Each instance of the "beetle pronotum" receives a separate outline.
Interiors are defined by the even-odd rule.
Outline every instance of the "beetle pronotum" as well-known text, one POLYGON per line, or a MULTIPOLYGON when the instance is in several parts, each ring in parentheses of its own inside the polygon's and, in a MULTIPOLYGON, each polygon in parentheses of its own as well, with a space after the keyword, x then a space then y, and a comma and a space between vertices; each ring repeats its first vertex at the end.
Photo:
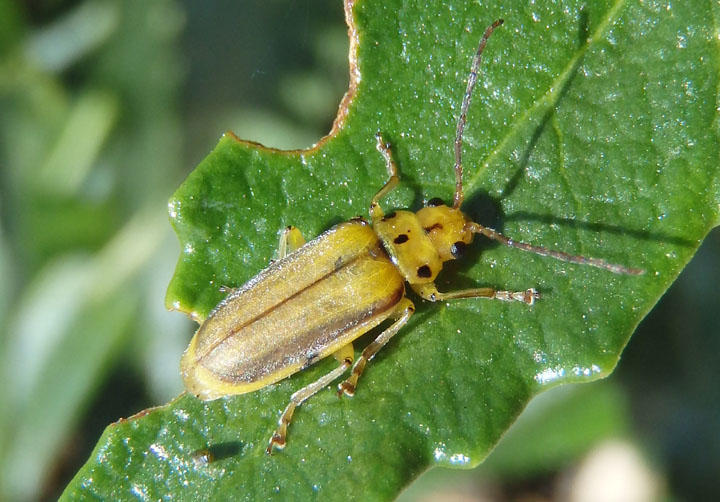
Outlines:
POLYGON ((456 182, 452 207, 435 198, 416 213, 400 210, 385 215, 379 203, 400 182, 389 146, 377 133, 377 149, 384 159, 389 179, 371 200, 369 211, 372 225, 360 217, 338 225, 306 244, 298 229, 289 226, 281 236, 278 259, 243 286, 233 290, 211 313, 195 334, 182 358, 181 369, 186 388, 201 399, 210 400, 229 395, 247 393, 277 382, 332 354, 340 366, 292 395, 269 442, 266 452, 285 447, 288 425, 297 406, 352 368, 349 377, 340 384, 338 394, 354 395, 358 380, 368 362, 407 322, 414 311, 414 304, 405 296, 405 281, 420 298, 434 302, 460 298, 485 298, 533 304, 540 294, 533 288, 516 292, 484 287, 439 293, 434 282, 445 261, 458 258, 477 233, 511 247, 572 263, 597 267, 619 274, 641 274, 641 270, 608 263, 600 259, 577 256, 512 240, 493 230, 468 219, 460 210, 463 199, 462 170, 462 142, 467 113, 482 53, 491 34, 504 21, 498 20, 485 30, 473 60, 458 120, 454 145, 456 182), (352 342, 387 319, 394 320, 355 359, 352 342))

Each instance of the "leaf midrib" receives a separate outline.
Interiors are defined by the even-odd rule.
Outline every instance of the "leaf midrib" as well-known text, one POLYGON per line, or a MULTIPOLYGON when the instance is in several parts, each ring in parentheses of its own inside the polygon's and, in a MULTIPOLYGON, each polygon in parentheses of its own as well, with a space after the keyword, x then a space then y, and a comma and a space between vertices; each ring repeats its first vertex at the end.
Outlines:
MULTIPOLYGON (((490 165, 494 163, 507 146, 521 133, 532 120, 545 114, 550 108, 555 106, 565 85, 577 69, 577 63, 588 51, 592 47, 602 39, 610 26, 614 25, 621 9, 625 4, 626 0, 618 0, 612 7, 601 21, 591 37, 583 44, 567 62, 562 72, 556 77, 543 95, 515 121, 511 125, 505 135, 480 164, 481 168, 476 170, 474 175, 466 182, 467 192, 473 192, 485 175, 490 165)), ((574 197, 578 195, 571 191, 574 197)))

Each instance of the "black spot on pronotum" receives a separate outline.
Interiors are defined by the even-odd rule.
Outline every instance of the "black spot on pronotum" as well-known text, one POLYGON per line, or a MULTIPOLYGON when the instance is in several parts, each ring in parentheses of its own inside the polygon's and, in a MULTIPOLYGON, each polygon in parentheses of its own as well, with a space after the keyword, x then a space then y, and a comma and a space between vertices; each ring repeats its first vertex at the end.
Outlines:
POLYGON ((427 202, 427 206, 430 207, 435 207, 445 205, 444 201, 440 198, 436 197, 431 199, 427 202))
POLYGON ((423 265, 417 269, 417 273, 418 277, 423 278, 428 278, 432 276, 432 272, 429 266, 427 265, 423 265))
POLYGON ((394 211, 389 213, 383 217, 383 220, 386 220, 394 218, 396 216, 396 212, 394 211))
POLYGON ((457 259, 463 256, 466 248, 466 243, 462 241, 457 241, 459 242, 456 242, 452 245, 450 250, 453 257, 457 259))
POLYGON ((437 229, 438 230, 442 230, 443 226, 439 223, 436 223, 432 225, 432 226, 424 228, 424 231, 427 233, 437 229))
POLYGON ((410 239, 409 238, 407 234, 401 234, 395 238, 393 242, 396 244, 401 244, 406 242, 410 239))

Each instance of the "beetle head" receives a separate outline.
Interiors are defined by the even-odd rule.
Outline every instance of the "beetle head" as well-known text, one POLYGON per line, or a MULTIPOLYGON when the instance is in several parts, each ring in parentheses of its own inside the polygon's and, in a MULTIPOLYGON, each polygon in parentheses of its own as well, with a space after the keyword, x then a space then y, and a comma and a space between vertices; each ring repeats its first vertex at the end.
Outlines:
POLYGON ((467 218, 460 210, 446 205, 441 201, 434 199, 429 202, 428 206, 421 209, 416 213, 417 217, 443 262, 461 257, 466 246, 472 242, 473 233, 466 228, 467 218))

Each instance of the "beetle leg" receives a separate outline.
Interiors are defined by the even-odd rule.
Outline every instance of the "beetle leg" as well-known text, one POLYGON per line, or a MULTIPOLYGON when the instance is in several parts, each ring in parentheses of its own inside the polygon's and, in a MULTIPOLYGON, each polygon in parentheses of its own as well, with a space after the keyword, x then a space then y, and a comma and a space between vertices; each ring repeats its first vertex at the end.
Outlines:
POLYGON ((396 312, 397 320, 364 349, 362 353, 353 366, 350 377, 338 386, 338 395, 342 396, 343 393, 349 396, 353 396, 356 388, 358 379, 363 372, 368 361, 372 359, 375 355, 407 322, 415 310, 413 303, 407 298, 403 298, 396 308, 396 312))
POLYGON ((290 253, 296 250, 305 244, 306 242, 299 229, 294 226, 287 226, 282 232, 280 236, 277 254, 278 259, 282 259, 290 253))
MULTIPOLYGON (((271 437, 265 453, 271 454, 274 447, 280 449, 284 448, 286 444, 287 428, 292 419, 295 409, 303 403, 303 402, 342 375, 352 365, 352 358, 342 357, 341 365, 330 372, 292 394, 289 403, 280 417, 277 428, 271 437)), ((343 347, 337 352, 338 356, 343 356, 347 347, 343 347)), ((352 351, 351 345, 349 345, 352 351)))
POLYGON ((460 298, 483 298, 496 299, 504 301, 520 301, 529 305, 533 305, 536 299, 540 299, 540 294, 533 288, 517 292, 498 290, 491 288, 475 288, 442 293, 438 291, 434 283, 427 283, 423 284, 410 284, 414 291, 420 295, 423 299, 434 302, 460 298))
POLYGON ((376 147, 383 157, 385 161, 389 179, 385 184, 375 195, 371 201, 369 212, 372 220, 375 221, 382 219, 384 215, 382 210, 378 202, 398 185, 399 179, 397 172, 397 168, 393 160, 389 144, 385 143, 379 131, 376 135, 377 142, 376 147))

